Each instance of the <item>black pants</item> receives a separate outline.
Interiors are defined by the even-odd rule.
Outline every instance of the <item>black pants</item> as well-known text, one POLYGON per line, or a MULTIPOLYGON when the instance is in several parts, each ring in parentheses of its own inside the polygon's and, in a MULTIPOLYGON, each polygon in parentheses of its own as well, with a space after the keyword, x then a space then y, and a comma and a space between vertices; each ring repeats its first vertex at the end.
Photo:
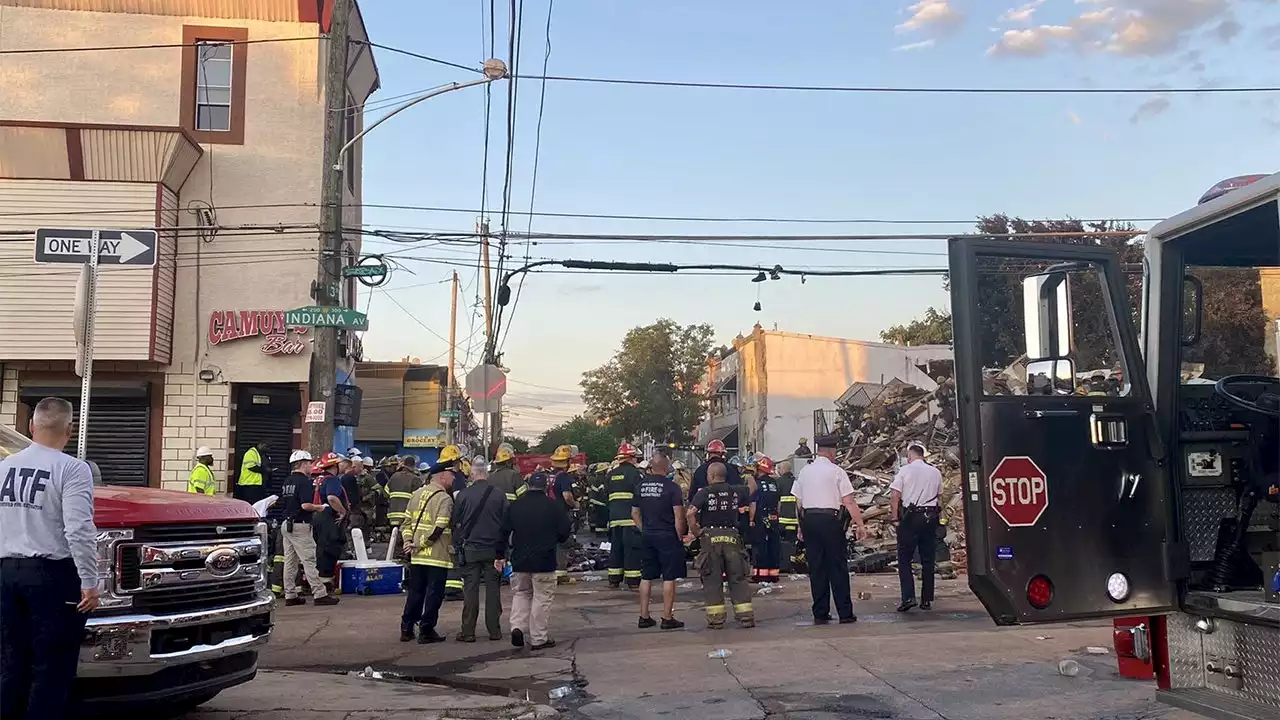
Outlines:
POLYGON ((813 603, 812 608, 814 618, 830 619, 830 602, 833 598, 836 610, 841 619, 854 617, 848 572, 845 535, 839 516, 832 511, 805 511, 801 524, 805 544, 813 603))
POLYGON ((314 539, 316 546, 316 567, 320 577, 330 579, 334 577, 336 564, 341 558, 345 545, 345 537, 336 517, 327 510, 314 513, 311 524, 314 539))
POLYGON ((921 602, 932 602, 934 598, 935 566, 937 548, 936 531, 938 525, 936 520, 927 520, 922 513, 909 511, 905 512, 897 531, 897 540, 898 566, 901 600, 905 602, 916 598, 912 566, 913 555, 919 550, 922 569, 921 594, 921 602))
POLYGON ((69 697, 77 669, 80 645, 87 617, 75 608, 80 600, 80 581, 73 561, 32 558, 8 558, 0 560, 0 716, 6 720, 60 720, 71 717, 69 697))
POLYGON ((402 630, 412 631, 414 624, 418 625, 418 634, 427 634, 434 631, 439 618, 439 611, 443 602, 448 568, 411 564, 408 568, 407 595, 401 623, 402 630))
POLYGON ((755 560, 754 566, 758 575, 761 570, 779 570, 781 566, 781 535, 780 528, 776 521, 765 520, 757 523, 753 548, 755 560))
POLYGON ((500 594, 501 577, 494 565, 496 554, 491 550, 486 552, 467 549, 463 551, 466 561, 461 568, 464 602, 462 614, 461 634, 474 637, 479 614, 480 594, 482 586, 484 590, 485 620, 486 628, 490 635, 501 635, 500 619, 502 611, 500 594))
POLYGON ((233 489, 233 497, 251 504, 255 503, 263 499, 266 495, 262 484, 250 485, 245 485, 237 483, 233 489))
POLYGON ((642 549, 642 537, 640 532, 635 526, 623 526, 610 528, 611 549, 608 570, 608 583, 616 588, 625 579, 627 586, 634 588, 639 586, 641 579, 642 549))

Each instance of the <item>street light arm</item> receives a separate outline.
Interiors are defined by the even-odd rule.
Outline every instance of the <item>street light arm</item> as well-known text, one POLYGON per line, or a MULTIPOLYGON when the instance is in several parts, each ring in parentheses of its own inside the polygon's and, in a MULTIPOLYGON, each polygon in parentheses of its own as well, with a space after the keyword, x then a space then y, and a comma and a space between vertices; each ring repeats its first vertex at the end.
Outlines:
POLYGON ((450 92, 462 89, 491 83, 503 77, 484 77, 461 83, 456 82, 441 86, 428 91, 422 95, 407 101, 362 130, 342 146, 338 153, 337 161, 331 169, 338 171, 343 169, 343 161, 350 148, 370 132, 395 115, 428 99, 450 92))

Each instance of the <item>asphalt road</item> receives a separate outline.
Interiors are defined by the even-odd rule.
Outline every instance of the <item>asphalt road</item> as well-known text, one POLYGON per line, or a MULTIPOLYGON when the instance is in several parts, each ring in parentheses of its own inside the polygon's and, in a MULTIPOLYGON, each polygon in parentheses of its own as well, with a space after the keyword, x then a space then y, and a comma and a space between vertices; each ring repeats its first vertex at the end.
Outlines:
POLYGON ((896 578, 887 574, 855 578, 857 624, 811 626, 807 580, 784 580, 774 593, 754 598, 758 622, 755 629, 707 630, 702 623, 699 586, 681 588, 676 614, 689 625, 680 631, 638 630, 635 593, 609 590, 601 580, 560 587, 551 631, 559 646, 536 654, 515 652, 506 641, 454 642, 462 603, 445 603, 440 629, 451 641, 429 647, 397 642, 402 596, 345 597, 338 607, 279 608, 275 635, 260 663, 272 672, 240 689, 229 691, 190 718, 270 717, 254 710, 248 694, 271 698, 293 710, 280 718, 400 718, 403 707, 382 708, 376 699, 394 691, 398 698, 449 691, 473 705, 449 717, 528 717, 534 705, 553 705, 565 717, 599 720, 666 717, 705 720, 864 718, 983 720, 1018 718, 1121 720, 1190 720, 1194 716, 1154 703, 1154 683, 1120 679, 1113 654, 1089 655, 1086 646, 1111 647, 1109 624, 1085 624, 1024 628, 996 628, 961 581, 940 581, 939 597, 932 612, 896 613, 896 578), (348 705, 296 697, 283 678, 324 677, 294 673, 348 673, 368 667, 401 680, 393 683, 344 679, 344 698, 367 693, 372 699, 357 712, 348 705), (1074 658, 1082 668, 1077 677, 1061 676, 1057 663, 1074 658), (720 648, 730 652, 724 659, 707 656, 720 648), (485 705, 484 697, 515 704, 485 705))

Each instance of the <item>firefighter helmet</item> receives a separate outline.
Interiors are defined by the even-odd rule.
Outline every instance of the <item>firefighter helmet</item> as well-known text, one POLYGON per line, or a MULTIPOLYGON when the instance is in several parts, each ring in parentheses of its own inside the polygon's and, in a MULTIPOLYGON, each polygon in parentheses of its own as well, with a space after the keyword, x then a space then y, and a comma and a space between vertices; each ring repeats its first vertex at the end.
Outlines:
POLYGON ((554 462, 562 462, 570 460, 574 454, 574 448, 568 445, 562 445, 557 447, 550 457, 550 460, 554 462))
POLYGON ((336 466, 346 458, 333 452, 328 452, 316 463, 316 468, 325 469, 336 466))
POLYGON ((619 447, 614 460, 619 460, 625 458, 630 458, 634 460, 639 454, 635 447, 628 443, 623 442, 619 447))
POLYGON ((443 448, 440 452, 436 463, 443 463, 451 461, 456 461, 462 459, 463 454, 460 448, 454 443, 443 448))
POLYGON ((742 467, 743 462, 740 456, 736 455, 729 458, 728 463, 730 465, 738 467, 742 467))
POLYGON ((774 466, 773 462, 769 457, 761 455, 756 460, 755 464, 758 471, 759 472, 764 475, 769 476, 773 474, 774 466))
POLYGON ((306 450, 294 450, 289 459, 290 466, 300 462, 308 462, 313 460, 311 454, 306 450))
POLYGON ((504 442, 498 446, 495 455, 495 462, 499 463, 508 462, 514 459, 515 451, 514 447, 510 444, 504 442))
POLYGON ((722 440, 713 440, 706 445, 706 452, 710 455, 724 455, 726 452, 726 447, 722 440))

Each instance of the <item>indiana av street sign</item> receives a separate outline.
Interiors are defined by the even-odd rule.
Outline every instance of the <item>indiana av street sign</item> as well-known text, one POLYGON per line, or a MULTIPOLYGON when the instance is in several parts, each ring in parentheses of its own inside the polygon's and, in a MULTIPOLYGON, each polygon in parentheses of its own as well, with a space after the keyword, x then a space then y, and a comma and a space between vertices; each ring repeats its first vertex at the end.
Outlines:
POLYGON ((358 311, 346 308, 326 306, 309 306, 286 311, 285 316, 285 326, 300 327, 336 327, 350 330, 363 331, 368 329, 368 318, 366 314, 358 311))
POLYGON ((33 260, 39 264, 89 264, 94 233, 98 234, 99 248, 98 259, 99 265, 120 265, 132 267, 154 267, 157 259, 158 233, 154 230, 70 229, 41 228, 36 231, 35 255, 33 260))

